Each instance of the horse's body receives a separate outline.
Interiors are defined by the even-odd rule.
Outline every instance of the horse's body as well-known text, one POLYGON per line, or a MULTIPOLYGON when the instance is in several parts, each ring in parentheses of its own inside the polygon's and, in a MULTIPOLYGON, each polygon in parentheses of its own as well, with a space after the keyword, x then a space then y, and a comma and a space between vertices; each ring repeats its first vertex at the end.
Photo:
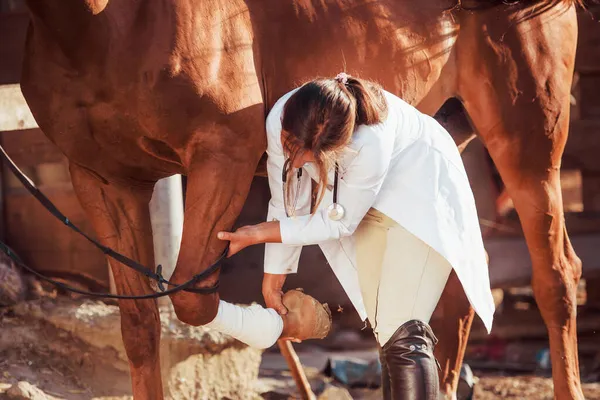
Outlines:
MULTIPOLYGON (((341 0, 204 0, 200 1, 28 0, 33 20, 28 36, 21 88, 40 127, 68 156, 74 187, 98 234, 105 244, 146 265, 154 264, 148 204, 155 180, 176 173, 187 174, 188 186, 182 244, 173 280, 181 283, 213 262, 225 247, 216 237, 216 231, 231 228, 245 200, 254 173, 266 145, 263 119, 278 97, 313 76, 333 76, 341 70, 380 82, 385 88, 431 115, 449 98, 458 97, 498 168, 519 213, 533 261, 533 288, 549 331, 556 397, 583 399, 579 381, 575 319, 575 291, 582 267, 568 240, 564 224, 558 171, 569 123, 569 97, 577 35, 574 4, 568 1, 498 5, 470 11, 459 8, 449 11, 453 1, 341 0)), ((158 357, 159 319, 155 301, 121 301, 122 333, 131 368, 134 396, 140 399, 163 398, 158 357)), ((449 396, 455 389, 473 314, 454 277, 450 279, 443 301, 444 326, 437 329, 441 339, 437 354, 444 369, 442 387, 449 396)), ((213 320, 219 295, 173 294, 172 300, 180 320, 197 326, 213 320)), ((118 292, 141 295, 152 290, 146 278, 111 261, 118 292)), ((216 275, 199 285, 210 286, 218 279, 216 275)))

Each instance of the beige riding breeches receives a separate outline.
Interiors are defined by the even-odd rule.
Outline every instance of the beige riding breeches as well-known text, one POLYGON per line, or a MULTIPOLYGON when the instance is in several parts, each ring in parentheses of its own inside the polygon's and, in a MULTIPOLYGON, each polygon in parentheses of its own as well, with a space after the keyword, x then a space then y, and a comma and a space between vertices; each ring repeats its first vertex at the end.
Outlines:
POLYGON ((379 344, 383 346, 392 336, 401 325, 410 320, 416 319, 428 323, 440 298, 452 268, 448 261, 428 245, 381 212, 371 208, 355 232, 357 264, 360 286, 369 321, 379 344))

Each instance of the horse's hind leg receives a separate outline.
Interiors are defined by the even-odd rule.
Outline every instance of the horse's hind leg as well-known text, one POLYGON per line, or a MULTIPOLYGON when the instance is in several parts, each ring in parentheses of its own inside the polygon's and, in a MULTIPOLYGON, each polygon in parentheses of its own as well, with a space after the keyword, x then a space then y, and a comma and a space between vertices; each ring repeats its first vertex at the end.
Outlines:
MULTIPOLYGON (((73 184, 79 200, 91 221, 99 239, 102 243, 150 268, 153 266, 153 245, 148 203, 152 194, 153 185, 124 182, 107 181, 87 169, 71 164, 70 168, 73 184)), ((159 359, 160 323, 156 300, 120 300, 121 328, 124 345, 129 361, 134 399, 163 399, 159 359)), ((109 259, 114 276, 118 294, 127 295, 141 295, 153 292, 146 277, 124 266, 112 259, 109 259)))
POLYGON ((461 16, 461 35, 457 42, 459 65, 459 94, 476 129, 482 138, 499 171, 518 212, 531 257, 533 270, 532 287, 549 335, 555 395, 556 399, 583 399, 580 382, 577 349, 576 314, 576 289, 581 273, 581 262, 575 254, 568 238, 564 220, 560 182, 560 161, 567 137, 569 121, 569 101, 577 34, 575 9, 564 2, 557 2, 551 5, 541 2, 537 6, 519 10, 498 7, 488 12, 475 12, 461 16))
POLYGON ((435 350, 435 355, 441 367, 440 382, 441 393, 444 399, 455 399, 460 377, 460 373, 474 316, 474 311, 465 295, 462 285, 453 270, 440 299, 432 320, 431 325, 439 340, 435 350))
MULTIPOLYGON (((432 319, 431 325, 439 341, 435 349, 435 355, 441 367, 440 382, 441 394, 444 399, 456 399, 461 369, 474 316, 474 311, 464 292, 462 284, 453 270, 449 277, 432 319)), ((459 100, 452 98, 446 102, 434 117, 452 136, 456 143, 458 148, 461 153, 475 136, 473 129, 465 115, 459 100)))

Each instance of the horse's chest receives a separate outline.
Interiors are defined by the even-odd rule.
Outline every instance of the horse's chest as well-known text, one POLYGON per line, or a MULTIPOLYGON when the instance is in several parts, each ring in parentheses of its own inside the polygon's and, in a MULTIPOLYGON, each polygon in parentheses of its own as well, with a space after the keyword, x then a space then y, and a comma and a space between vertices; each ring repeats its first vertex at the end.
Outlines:
POLYGON ((171 173, 185 173, 196 151, 200 147, 221 153, 229 151, 231 146, 239 140, 250 140, 255 136, 244 135, 246 131, 263 132, 264 128, 261 124, 265 116, 258 86, 242 91, 231 85, 227 91, 212 92, 208 90, 201 91, 193 84, 182 84, 182 80, 168 79, 159 82, 151 89, 141 88, 133 95, 126 93, 117 94, 110 102, 98 101, 85 106, 82 111, 84 118, 80 123, 86 134, 103 152, 109 154, 123 164, 139 165, 171 173))

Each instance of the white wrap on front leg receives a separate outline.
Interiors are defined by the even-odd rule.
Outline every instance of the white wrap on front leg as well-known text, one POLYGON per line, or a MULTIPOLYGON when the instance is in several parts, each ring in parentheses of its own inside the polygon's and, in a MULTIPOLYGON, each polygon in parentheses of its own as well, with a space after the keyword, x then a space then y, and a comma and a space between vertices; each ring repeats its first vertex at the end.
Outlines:
POLYGON ((220 300, 217 314, 214 320, 205 326, 215 330, 229 335, 253 348, 265 349, 271 347, 280 338, 283 328, 283 320, 279 314, 273 309, 266 309, 258 304, 254 304, 248 307, 243 307, 220 300))

